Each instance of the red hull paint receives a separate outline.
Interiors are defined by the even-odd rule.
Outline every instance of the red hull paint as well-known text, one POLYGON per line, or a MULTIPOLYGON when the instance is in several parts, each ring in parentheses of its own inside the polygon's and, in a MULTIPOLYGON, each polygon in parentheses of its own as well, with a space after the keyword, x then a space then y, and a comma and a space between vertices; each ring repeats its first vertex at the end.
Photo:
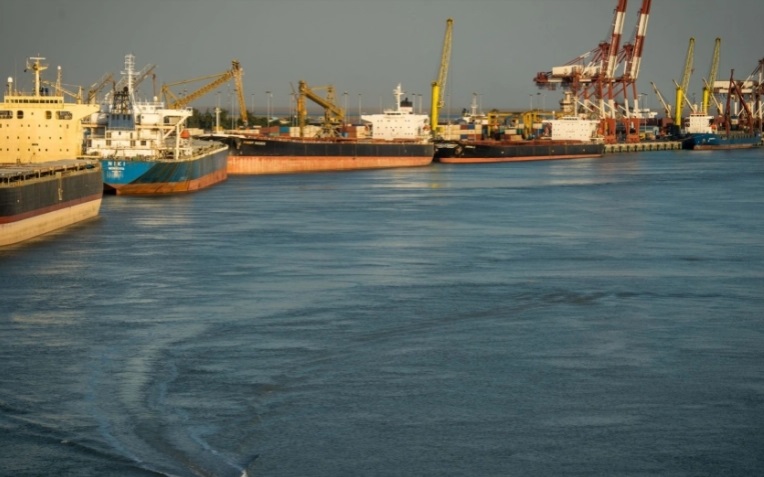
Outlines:
POLYGON ((170 183, 142 184, 127 184, 111 190, 118 195, 151 195, 190 192, 207 187, 227 179, 227 172, 224 170, 219 170, 198 179, 187 181, 170 183))
POLYGON ((0 224, 7 224, 24 220, 37 216, 57 211, 63 209, 79 205, 88 202, 101 199, 102 195, 99 193, 62 203, 21 214, 5 217, 0 217, 0 224))
POLYGON ((397 156, 391 157, 313 156, 294 157, 258 156, 240 156, 230 155, 228 159, 227 172, 232 175, 239 174, 248 174, 252 175, 306 172, 334 171, 389 168, 424 166, 431 164, 433 156, 415 157, 403 157, 397 156))
POLYGON ((438 162, 456 164, 479 163, 495 163, 518 162, 525 162, 549 160, 567 160, 572 159, 595 158, 602 157, 602 154, 593 155, 589 154, 585 154, 583 155, 561 155, 539 156, 515 157, 479 158, 440 158, 438 162))

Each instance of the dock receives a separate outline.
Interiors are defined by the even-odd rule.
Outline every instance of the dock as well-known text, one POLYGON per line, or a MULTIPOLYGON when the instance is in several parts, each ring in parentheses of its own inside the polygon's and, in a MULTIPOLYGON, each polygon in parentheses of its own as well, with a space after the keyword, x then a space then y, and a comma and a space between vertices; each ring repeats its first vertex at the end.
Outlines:
POLYGON ((648 142, 631 143, 605 144, 605 154, 629 152, 642 152, 651 151, 674 150, 682 150, 682 141, 646 141, 648 142))

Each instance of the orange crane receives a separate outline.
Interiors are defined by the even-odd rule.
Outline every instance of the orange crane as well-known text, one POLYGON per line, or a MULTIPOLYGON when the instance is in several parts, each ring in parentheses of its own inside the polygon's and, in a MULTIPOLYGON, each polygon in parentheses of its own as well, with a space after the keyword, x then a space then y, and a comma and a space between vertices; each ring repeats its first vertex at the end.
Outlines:
POLYGON ((309 87, 306 82, 301 80, 298 85, 297 106, 297 112, 300 137, 304 137, 304 129, 307 122, 307 109, 305 103, 305 98, 309 99, 320 106, 324 109, 324 119, 321 132, 319 133, 321 137, 333 137, 337 135, 337 127, 344 122, 345 111, 334 103, 335 99, 333 86, 329 85, 312 88, 309 87), (317 89, 327 89, 327 98, 323 98, 314 91, 317 89))
MULTIPOLYGON (((611 143, 616 142, 616 124, 618 115, 622 115, 625 121, 633 121, 628 104, 630 95, 636 100, 636 82, 639 72, 651 5, 651 0, 643 0, 633 38, 626 44, 620 46, 628 0, 618 0, 608 38, 593 49, 581 55, 562 66, 553 67, 551 71, 538 73, 533 81, 540 88, 554 90, 559 86, 572 93, 575 105, 583 104, 587 112, 598 117, 601 121, 599 134, 604 137, 606 142, 611 143), (616 76, 619 65, 623 65, 623 74, 616 76)), ((627 128, 627 141, 639 141, 639 135, 627 128)))
POLYGON ((223 84, 233 79, 238 100, 241 119, 245 126, 248 124, 248 119, 242 83, 243 71, 238 60, 233 60, 231 69, 222 73, 200 77, 188 80, 164 84, 162 87, 162 93, 165 98, 165 102, 170 109, 177 109, 185 107, 193 101, 203 96, 223 84), (212 79, 213 81, 190 93, 181 97, 172 92, 171 88, 187 84, 212 79))

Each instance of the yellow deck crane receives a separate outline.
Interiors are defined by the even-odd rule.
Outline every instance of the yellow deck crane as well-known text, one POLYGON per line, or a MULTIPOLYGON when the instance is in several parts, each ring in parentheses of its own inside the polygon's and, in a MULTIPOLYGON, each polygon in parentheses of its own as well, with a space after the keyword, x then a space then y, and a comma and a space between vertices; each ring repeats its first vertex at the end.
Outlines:
POLYGON ((167 107, 174 109, 185 107, 193 101, 203 96, 233 78, 238 100, 241 119, 245 126, 248 124, 248 119, 242 83, 243 71, 238 60, 233 60, 231 69, 222 73, 200 77, 188 80, 164 84, 162 87, 162 95, 164 96, 167 107), (172 92, 171 88, 200 81, 212 79, 214 80, 195 91, 181 97, 172 92))
MULTIPOLYGON (((55 82, 41 80, 41 84, 53 87, 56 96, 61 96, 65 95, 69 96, 75 100, 77 104, 83 104, 83 90, 81 86, 75 85, 66 85, 62 84, 62 70, 59 65, 57 68, 57 78, 55 82), (77 89, 77 93, 63 87, 66 86, 77 89)), ((39 66, 35 65, 31 66, 28 62, 27 69, 38 68, 39 66)), ((42 66, 43 70, 48 66, 42 66)))
POLYGON ((297 106, 297 112, 300 137, 304 137, 304 131, 307 120, 307 109, 305 103, 305 98, 309 99, 320 106, 324 109, 324 119, 322 123, 322 128, 319 134, 320 137, 332 137, 337 136, 337 128, 343 123, 345 116, 345 111, 335 104, 335 100, 334 89, 332 85, 321 86, 312 88, 308 86, 306 82, 301 80, 298 85, 297 106), (327 93, 326 98, 322 98, 314 90, 326 89, 327 93))
POLYGON ((717 37, 715 41, 715 45, 713 53, 711 65, 708 77, 705 81, 703 89, 702 108, 703 115, 708 115, 708 109, 710 101, 713 95, 713 86, 716 80, 719 64, 721 39, 717 37))
POLYGON ((446 22, 446 27, 443 44, 439 70, 437 80, 431 83, 432 92, 431 103, 431 116, 430 121, 431 129, 434 135, 440 134, 439 119, 439 111, 444 105, 444 94, 446 87, 451 51, 453 19, 449 18, 446 22))
POLYGON ((102 76, 100 80, 92 85, 91 86, 88 91, 86 101, 87 104, 94 104, 96 101, 97 95, 107 84, 111 82, 114 87, 114 79, 112 73, 107 73, 102 76))
POLYGON ((689 42, 681 84, 677 84, 676 93, 675 116, 674 121, 675 127, 682 128, 682 116, 684 96, 685 96, 688 89, 691 75, 694 57, 694 48, 695 40, 692 36, 689 41, 689 42))

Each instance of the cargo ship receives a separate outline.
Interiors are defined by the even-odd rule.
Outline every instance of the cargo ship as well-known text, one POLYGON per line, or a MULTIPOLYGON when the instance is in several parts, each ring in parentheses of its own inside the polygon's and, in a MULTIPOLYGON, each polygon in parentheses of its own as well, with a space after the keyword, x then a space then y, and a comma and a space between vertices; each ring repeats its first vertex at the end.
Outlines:
POLYGON ((307 172, 355 170, 425 166, 431 164, 435 150, 429 134, 429 116, 414 113, 412 103, 407 99, 401 99, 403 94, 400 83, 393 92, 396 99, 396 108, 384 110, 381 114, 361 115, 364 131, 363 137, 328 137, 320 138, 280 137, 242 132, 210 135, 206 139, 221 140, 230 146, 228 174, 254 175, 307 172))
POLYGON ((125 85, 121 90, 112 92, 96 113, 92 114, 86 123, 86 156, 99 159, 102 165, 104 192, 120 195, 155 195, 188 192, 208 187, 227 179, 227 164, 228 148, 224 143, 196 140, 190 137, 185 127, 185 122, 192 114, 192 108, 174 109, 166 108, 162 101, 137 101, 134 89, 134 56, 130 54, 125 57, 125 85))
POLYGON ((447 140, 439 141, 436 146, 435 160, 442 163, 456 164, 516 162, 548 160, 557 160, 601 157, 604 153, 605 143, 595 138, 598 121, 585 119, 575 116, 543 121, 543 134, 540 138, 526 139, 517 138, 503 139, 486 138, 459 140, 447 140))
POLYGON ((98 216, 102 199, 102 181, 101 166, 98 161, 80 159, 83 151, 83 131, 80 120, 97 110, 97 106, 66 102, 60 86, 51 91, 51 84, 41 81, 41 73, 47 68, 42 57, 33 57, 28 60, 26 71, 34 73, 34 90, 27 94, 17 89, 13 78, 9 78, 4 99, 0 106, 0 234, 0 246, 15 244, 98 216))
POLYGON ((682 142, 683 149, 698 150, 741 149, 754 148, 762 146, 762 137, 760 131, 754 132, 740 130, 718 131, 715 122, 715 117, 701 113, 691 113, 687 119, 685 125, 685 131, 686 136, 682 142))

